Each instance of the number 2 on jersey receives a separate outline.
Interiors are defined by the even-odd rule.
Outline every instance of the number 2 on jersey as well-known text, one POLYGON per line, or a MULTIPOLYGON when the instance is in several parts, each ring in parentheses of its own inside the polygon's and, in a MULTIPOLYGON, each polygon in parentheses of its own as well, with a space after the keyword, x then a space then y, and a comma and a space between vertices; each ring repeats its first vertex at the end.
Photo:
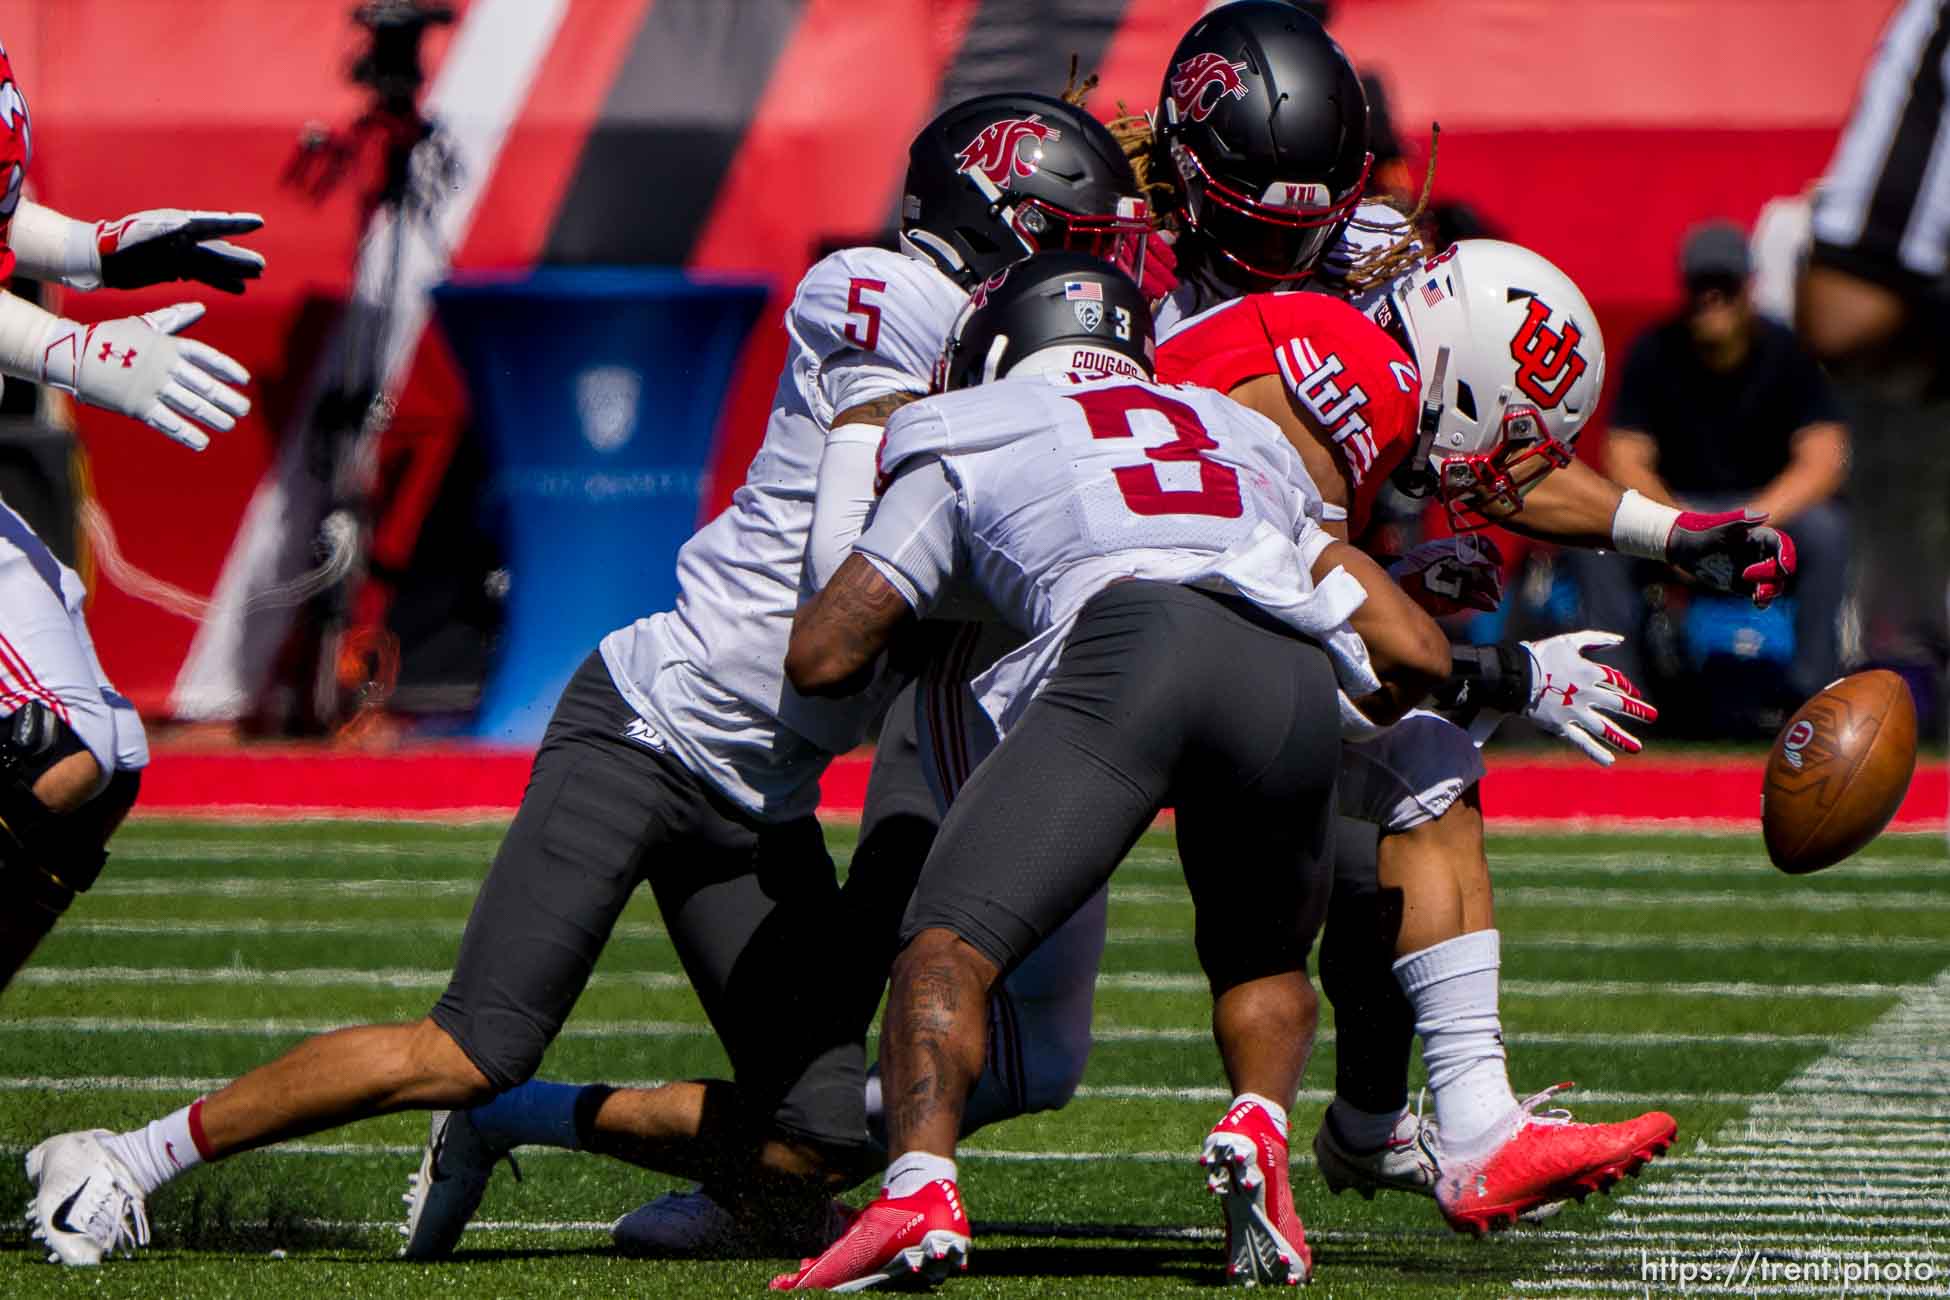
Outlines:
POLYGON ((850 280, 847 301, 847 318, 842 334, 848 342, 865 351, 873 351, 877 346, 882 310, 880 304, 867 301, 865 295, 869 293, 884 293, 887 284, 884 280, 856 277, 850 280), (854 320, 856 316, 865 319, 863 328, 854 320))
POLYGON ((1192 406, 1135 386, 1120 386, 1067 395, 1084 410, 1093 437, 1100 439, 1137 437, 1129 416, 1136 410, 1152 411, 1163 415, 1177 436, 1174 440, 1144 449, 1150 461, 1167 464, 1193 461, 1199 464, 1199 486, 1194 489, 1166 489, 1155 464, 1117 467, 1113 473, 1127 505, 1137 515, 1193 514, 1229 518, 1239 518, 1244 510, 1237 471, 1202 454, 1219 449, 1192 406))

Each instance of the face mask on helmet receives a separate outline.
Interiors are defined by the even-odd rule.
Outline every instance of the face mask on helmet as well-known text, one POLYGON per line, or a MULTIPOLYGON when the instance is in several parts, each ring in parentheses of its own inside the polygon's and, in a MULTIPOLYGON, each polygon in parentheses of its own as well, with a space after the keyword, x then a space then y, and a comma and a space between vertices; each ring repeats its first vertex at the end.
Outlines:
POLYGON ((1184 219, 1188 227, 1202 237, 1217 256, 1253 276, 1273 283, 1305 280, 1359 200, 1373 159, 1368 154, 1357 183, 1343 196, 1336 199, 1323 184, 1301 181, 1274 180, 1256 197, 1210 173, 1193 149, 1174 139, 1170 149, 1184 188, 1184 219))
POLYGON ((1553 469, 1566 467, 1574 456, 1570 447, 1553 436, 1535 407, 1515 403, 1504 410, 1501 440, 1487 453, 1434 457, 1437 494, 1453 531, 1468 532, 1506 521, 1521 510, 1525 496, 1553 469))
POLYGON ((1141 197, 1119 196, 1114 213, 1076 213, 1042 199, 1001 189, 981 170, 970 170, 964 175, 989 200, 992 216, 1010 230, 1022 246, 1021 254, 1011 253, 1008 260, 1041 252, 1079 252, 1109 263, 1141 283, 1151 225, 1148 205, 1141 197))

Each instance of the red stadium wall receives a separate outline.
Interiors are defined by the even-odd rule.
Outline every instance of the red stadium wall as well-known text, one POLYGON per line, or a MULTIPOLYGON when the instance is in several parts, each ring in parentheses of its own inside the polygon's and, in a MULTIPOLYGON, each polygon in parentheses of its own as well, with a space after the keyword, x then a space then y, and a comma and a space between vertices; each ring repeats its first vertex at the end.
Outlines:
MULTIPOLYGON (((1150 102, 1171 43, 1203 5, 1185 0, 885 0, 870 7, 843 0, 569 0, 454 257, 466 269, 649 255, 702 268, 766 273, 787 293, 821 239, 875 232, 891 221, 908 136, 948 98, 1022 82, 1060 88, 1072 49, 1103 74, 1096 107, 1150 102)), ((1564 265, 1596 303, 1614 350, 1674 298, 1673 253, 1684 226, 1707 215, 1750 220, 1769 197, 1798 190, 1820 173, 1891 0, 1590 0, 1340 0, 1332 27, 1359 64, 1386 77, 1398 131, 1414 143, 1432 117, 1443 124, 1438 189, 1564 265)), ((124 420, 89 412, 81 420, 98 490, 133 561, 197 593, 216 586, 245 506, 270 463, 327 318, 347 289, 359 215, 354 186, 315 206, 278 181, 305 122, 345 123, 361 104, 342 76, 358 45, 343 0, 0 0, 0 30, 34 115, 36 194, 69 214, 99 218, 161 204, 260 210, 271 275, 242 300, 218 298, 198 334, 242 359, 258 378, 258 410, 199 459, 124 420)), ((109 671, 148 711, 165 711, 194 626, 105 588, 90 614, 109 671)), ((727 501, 758 438, 783 342, 771 327, 756 330, 725 410, 711 508, 727 501)), ((459 387, 436 339, 421 345, 389 451, 428 450, 432 472, 464 421, 459 387)), ((158 292, 67 300, 68 313, 119 314, 194 295, 158 292)), ((396 562, 410 555, 417 520, 399 511, 378 539, 396 562)), ((448 32, 428 44, 434 73, 456 36, 448 32)))

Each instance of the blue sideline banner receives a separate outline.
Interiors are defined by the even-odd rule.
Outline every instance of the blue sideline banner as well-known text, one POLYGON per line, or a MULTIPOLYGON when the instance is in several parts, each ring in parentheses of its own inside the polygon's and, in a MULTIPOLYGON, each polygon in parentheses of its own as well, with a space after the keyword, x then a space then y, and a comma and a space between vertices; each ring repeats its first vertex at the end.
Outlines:
POLYGON ((768 297, 763 283, 696 278, 675 269, 550 268, 519 277, 462 277, 433 291, 438 319, 466 376, 476 425, 487 446, 510 577, 506 623, 484 689, 474 734, 502 743, 538 743, 561 687, 607 631, 675 603, 675 555, 697 526, 717 419, 741 348, 768 297))

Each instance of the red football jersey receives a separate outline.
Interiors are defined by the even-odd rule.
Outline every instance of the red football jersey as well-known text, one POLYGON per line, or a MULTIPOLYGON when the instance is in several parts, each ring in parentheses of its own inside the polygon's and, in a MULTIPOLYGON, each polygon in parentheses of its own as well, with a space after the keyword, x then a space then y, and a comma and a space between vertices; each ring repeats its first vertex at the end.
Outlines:
POLYGON ((10 225, 20 198, 26 168, 31 156, 31 135, 26 105, 4 50, 0 47, 0 282, 12 275, 15 259, 10 246, 10 225))
POLYGON ((1167 383, 1188 383, 1226 393, 1248 379, 1278 372, 1288 390, 1332 438, 1355 491, 1348 510, 1350 538, 1364 533, 1381 486, 1414 446, 1419 415, 1420 381, 1413 360, 1392 336, 1349 303, 1318 292, 1251 294, 1182 321, 1160 343, 1157 355, 1158 378, 1167 383))

